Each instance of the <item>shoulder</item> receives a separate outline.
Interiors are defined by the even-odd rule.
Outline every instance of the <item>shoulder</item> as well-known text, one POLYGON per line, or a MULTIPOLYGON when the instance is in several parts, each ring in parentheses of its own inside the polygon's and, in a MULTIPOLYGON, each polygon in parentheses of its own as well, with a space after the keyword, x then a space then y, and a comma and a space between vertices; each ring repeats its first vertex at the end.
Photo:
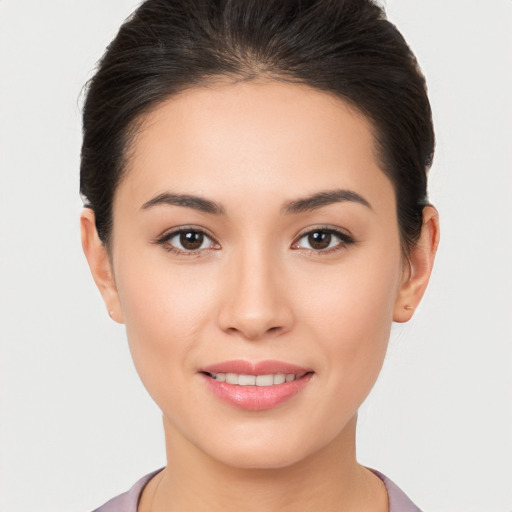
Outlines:
POLYGON ((94 510, 93 512, 137 512, 138 502, 144 488, 151 478, 161 471, 163 468, 160 469, 149 474, 140 479, 132 486, 130 490, 110 500, 100 507, 94 510))
MULTIPOLYGON (((140 496, 144 488, 151 478, 162 470, 162 468, 145 476, 139 480, 132 486, 130 490, 110 500, 100 507, 92 512, 137 512, 137 508, 140 496)), ((395 483, 383 474, 376 470, 372 469, 370 470, 379 477, 383 482, 387 490, 389 502, 389 512, 422 512, 395 483)))
POLYGON ((381 479, 385 486, 388 494, 389 504, 389 512, 422 512, 399 487, 391 480, 383 474, 376 470, 372 469, 370 470, 381 479))

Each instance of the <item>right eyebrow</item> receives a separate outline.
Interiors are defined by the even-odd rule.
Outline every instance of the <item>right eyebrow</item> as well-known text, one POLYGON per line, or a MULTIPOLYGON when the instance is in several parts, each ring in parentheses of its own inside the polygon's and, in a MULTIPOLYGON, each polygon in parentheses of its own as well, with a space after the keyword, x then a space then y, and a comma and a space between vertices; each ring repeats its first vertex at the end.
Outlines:
POLYGON ((142 205, 141 210, 146 210, 154 207, 158 205, 164 205, 179 206, 194 209, 208 214, 221 215, 225 213, 224 208, 219 204, 207 199, 198 196, 186 194, 162 193, 151 199, 142 205))

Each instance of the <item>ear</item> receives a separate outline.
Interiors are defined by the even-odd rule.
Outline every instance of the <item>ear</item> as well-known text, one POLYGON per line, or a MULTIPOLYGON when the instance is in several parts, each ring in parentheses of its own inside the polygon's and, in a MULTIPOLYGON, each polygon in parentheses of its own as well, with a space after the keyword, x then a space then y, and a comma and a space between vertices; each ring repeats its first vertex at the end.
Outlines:
POLYGON ((439 219, 438 212, 433 206, 429 205, 423 209, 423 222, 421 235, 416 245, 411 248, 409 256, 409 265, 408 271, 404 271, 404 277, 395 304, 393 320, 397 322, 405 322, 411 319, 415 310, 419 304, 428 284, 433 266, 434 260, 438 245, 440 232, 439 227, 439 219))
POLYGON ((92 209, 88 208, 84 208, 80 216, 81 238, 83 250, 86 257, 94 280, 102 296, 110 316, 114 320, 119 323, 123 323, 123 316, 111 261, 108 251, 104 243, 100 239, 98 235, 95 223, 95 215, 92 209))

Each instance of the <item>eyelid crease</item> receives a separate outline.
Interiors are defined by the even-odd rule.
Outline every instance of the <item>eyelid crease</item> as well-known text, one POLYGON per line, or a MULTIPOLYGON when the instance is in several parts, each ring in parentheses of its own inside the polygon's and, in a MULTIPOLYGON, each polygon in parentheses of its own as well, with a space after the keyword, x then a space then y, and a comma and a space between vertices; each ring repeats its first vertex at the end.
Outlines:
POLYGON ((201 233, 210 238, 215 240, 215 237, 206 229, 192 224, 190 225, 182 225, 171 228, 168 228, 155 238, 154 241, 156 243, 160 240, 165 238, 169 238, 173 235, 179 234, 185 232, 194 232, 201 233))
POLYGON ((167 230, 161 235, 155 238, 152 243, 163 246, 165 250, 181 255, 193 256, 196 255, 214 250, 219 250, 221 247, 219 243, 214 236, 209 233, 205 229, 192 226, 181 226, 167 230), (199 233, 209 239, 215 247, 209 247, 204 249, 188 250, 180 249, 169 243, 173 238, 183 233, 188 233, 190 232, 199 233))
POLYGON ((320 231, 327 232, 337 235, 345 239, 350 239, 355 241, 354 237, 349 230, 336 226, 318 224, 320 225, 314 225, 301 229, 294 237, 294 241, 306 235, 316 232, 320 231))
MULTIPOLYGON (((192 226, 181 226, 169 229, 164 232, 153 240, 152 243, 163 246, 166 251, 185 256, 199 256, 205 253, 222 249, 220 244, 213 235, 203 228, 191 225, 192 226), (211 243, 209 247, 201 249, 188 250, 177 247, 170 243, 173 238, 181 234, 191 232, 198 233, 209 239, 211 243)), ((293 250, 301 250, 315 254, 328 254, 347 247, 356 243, 356 241, 351 234, 342 228, 329 226, 309 226, 311 227, 305 228, 294 237, 290 248, 293 250), (335 236, 339 241, 335 246, 322 249, 306 248, 299 246, 300 240, 314 233, 322 232, 335 236)))
POLYGON ((292 249, 297 250, 302 250, 317 254, 328 254, 355 244, 356 242, 352 235, 339 228, 335 228, 326 226, 324 227, 316 227, 311 229, 309 228, 296 236, 292 245, 292 249), (310 235, 316 232, 322 232, 331 234, 337 237, 341 241, 333 247, 322 249, 304 248, 298 247, 299 241, 305 237, 310 235))

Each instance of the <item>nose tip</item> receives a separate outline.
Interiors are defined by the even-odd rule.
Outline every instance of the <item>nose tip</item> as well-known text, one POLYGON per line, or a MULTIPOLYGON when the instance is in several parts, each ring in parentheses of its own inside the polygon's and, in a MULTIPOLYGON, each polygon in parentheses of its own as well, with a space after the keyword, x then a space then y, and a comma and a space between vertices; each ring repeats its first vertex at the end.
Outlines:
POLYGON ((278 276, 276 269, 252 265, 250 271, 239 267, 237 272, 233 272, 230 281, 224 288, 224 298, 219 317, 219 322, 221 329, 230 334, 240 336, 248 340, 256 340, 279 335, 289 330, 293 322, 293 315, 282 281, 278 276))

